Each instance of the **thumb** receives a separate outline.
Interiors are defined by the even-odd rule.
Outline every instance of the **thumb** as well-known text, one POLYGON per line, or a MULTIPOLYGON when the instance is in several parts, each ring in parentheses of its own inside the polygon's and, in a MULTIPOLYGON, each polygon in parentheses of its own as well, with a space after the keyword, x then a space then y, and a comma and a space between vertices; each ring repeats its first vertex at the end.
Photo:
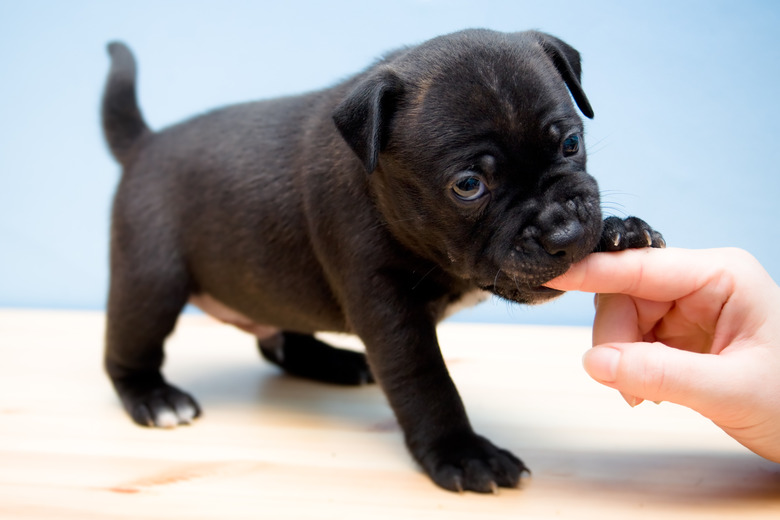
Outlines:
POLYGON ((729 399, 729 395, 719 395, 724 376, 718 356, 694 353, 669 347, 660 343, 613 343, 595 346, 584 355, 583 364, 587 373, 600 383, 620 391, 632 407, 644 400, 673 402, 694 409, 705 415, 709 415, 722 399, 729 399))

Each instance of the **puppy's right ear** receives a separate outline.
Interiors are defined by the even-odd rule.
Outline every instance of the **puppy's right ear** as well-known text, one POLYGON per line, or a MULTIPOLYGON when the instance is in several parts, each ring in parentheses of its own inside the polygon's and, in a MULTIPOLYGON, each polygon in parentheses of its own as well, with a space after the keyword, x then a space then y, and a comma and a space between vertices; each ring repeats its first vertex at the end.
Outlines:
POLYGON ((396 74, 386 67, 371 74, 360 82, 336 108, 332 116, 336 126, 346 142, 359 158, 369 174, 376 170, 380 151, 385 148, 389 137, 389 125, 403 90, 403 84, 396 74))

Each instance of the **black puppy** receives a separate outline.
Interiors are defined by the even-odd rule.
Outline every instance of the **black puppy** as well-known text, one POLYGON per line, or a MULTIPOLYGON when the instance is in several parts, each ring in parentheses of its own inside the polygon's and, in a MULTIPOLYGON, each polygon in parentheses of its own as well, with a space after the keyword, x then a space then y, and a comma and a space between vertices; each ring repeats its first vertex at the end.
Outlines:
POLYGON ((135 96, 135 62, 128 48, 116 42, 108 47, 113 61, 103 101, 103 126, 111 151, 124 169, 113 207, 110 286, 105 366, 126 409, 138 424, 164 427, 188 422, 200 413, 191 396, 168 384, 161 374, 164 342, 189 299, 216 316, 257 334, 263 355, 291 372, 321 380, 355 384, 377 379, 391 404, 413 456, 437 484, 447 489, 489 492, 499 486, 515 486, 525 468, 521 461, 474 432, 439 351, 435 325, 454 307, 488 292, 519 303, 540 303, 561 294, 542 285, 593 251, 664 245, 661 236, 637 218, 602 220, 597 182, 586 173, 582 125, 568 93, 587 117, 594 115, 580 84, 580 59, 576 50, 554 37, 537 32, 507 34, 470 29, 392 53, 362 73, 331 88, 303 95, 222 108, 159 132, 151 132, 140 115, 135 96), (335 349, 312 337, 318 330, 356 333, 365 344, 368 366, 362 354, 335 349))

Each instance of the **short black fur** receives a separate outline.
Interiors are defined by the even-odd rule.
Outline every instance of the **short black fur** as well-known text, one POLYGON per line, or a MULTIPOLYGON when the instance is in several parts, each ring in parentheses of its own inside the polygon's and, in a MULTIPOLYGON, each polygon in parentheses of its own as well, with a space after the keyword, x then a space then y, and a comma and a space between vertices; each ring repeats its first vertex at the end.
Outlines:
POLYGON ((376 379, 384 391, 404 433, 410 452, 435 482, 446 489, 488 492, 499 486, 516 486, 525 467, 517 458, 474 432, 439 350, 435 326, 458 303, 484 291, 521 303, 540 303, 560 294, 543 285, 592 251, 663 245, 663 238, 638 218, 602 220, 597 183, 587 173, 582 124, 571 97, 587 117, 594 115, 582 87, 578 52, 560 40, 538 32, 507 34, 475 29, 445 36, 393 53, 363 72, 331 88, 297 96, 221 108, 155 133, 146 126, 135 98, 135 61, 126 45, 111 43, 112 64, 103 100, 103 124, 109 148, 124 168, 113 206, 111 240, 111 279, 108 303, 105 366, 126 409, 139 424, 171 427, 201 414, 195 399, 167 383, 161 373, 164 343, 186 302, 194 298, 217 316, 256 334, 264 357, 294 373, 326 381, 355 384, 376 379), (320 330, 356 333, 365 344, 366 356, 334 349, 311 336, 320 330), (475 196, 464 197, 460 186, 468 186, 475 196))

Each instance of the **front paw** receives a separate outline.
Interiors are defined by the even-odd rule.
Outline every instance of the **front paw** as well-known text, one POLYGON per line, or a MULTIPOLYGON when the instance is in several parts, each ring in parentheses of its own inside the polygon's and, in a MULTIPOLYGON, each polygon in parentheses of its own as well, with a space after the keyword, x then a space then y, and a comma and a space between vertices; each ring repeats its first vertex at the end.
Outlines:
POLYGON ((136 423, 142 426, 165 428, 172 428, 182 424, 188 424, 201 415, 200 407, 190 395, 167 383, 160 377, 151 378, 129 378, 113 381, 125 409, 136 423))
POLYGON ((419 459, 422 466, 436 484, 448 490, 460 492, 468 490, 484 493, 497 493, 499 487, 513 488, 518 486, 522 472, 529 472, 523 463, 509 451, 498 448, 486 439, 473 433, 453 436, 439 443, 419 459))
POLYGON ((644 221, 636 217, 629 217, 625 219, 621 219, 613 216, 605 219, 600 241, 594 252, 611 251, 621 251, 626 249, 652 247, 655 248, 662 248, 666 247, 665 241, 660 233, 654 230, 644 221))

